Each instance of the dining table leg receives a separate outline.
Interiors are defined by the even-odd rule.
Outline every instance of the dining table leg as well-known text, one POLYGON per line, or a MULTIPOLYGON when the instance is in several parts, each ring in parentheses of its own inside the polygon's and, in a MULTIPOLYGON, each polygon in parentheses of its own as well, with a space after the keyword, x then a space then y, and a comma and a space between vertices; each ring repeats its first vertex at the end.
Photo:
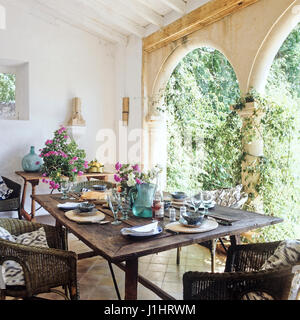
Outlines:
POLYGON ((138 258, 134 258, 136 259, 127 260, 126 262, 125 277, 125 300, 137 300, 137 296, 138 278, 138 258))

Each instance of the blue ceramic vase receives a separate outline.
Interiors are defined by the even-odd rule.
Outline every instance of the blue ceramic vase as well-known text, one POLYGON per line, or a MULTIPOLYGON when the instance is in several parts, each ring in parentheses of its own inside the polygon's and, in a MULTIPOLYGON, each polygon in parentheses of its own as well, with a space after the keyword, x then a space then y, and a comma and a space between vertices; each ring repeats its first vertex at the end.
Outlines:
POLYGON ((33 146, 31 146, 30 151, 30 153, 25 156, 22 161, 22 166, 24 171, 27 172, 39 172, 41 168, 42 164, 42 160, 35 152, 35 147, 33 146))

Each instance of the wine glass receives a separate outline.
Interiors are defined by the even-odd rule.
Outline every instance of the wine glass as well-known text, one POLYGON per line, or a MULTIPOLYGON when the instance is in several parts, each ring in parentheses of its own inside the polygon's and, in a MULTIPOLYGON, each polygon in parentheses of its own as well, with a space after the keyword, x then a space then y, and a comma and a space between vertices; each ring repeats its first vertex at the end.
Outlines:
POLYGON ((202 194, 195 194, 197 195, 193 195, 190 197, 190 201, 193 207, 195 212, 197 212, 198 211, 200 207, 202 202, 203 202, 201 195, 202 194))
POLYGON ((117 201, 114 201, 114 199, 112 199, 110 195, 107 195, 107 201, 111 211, 113 212, 114 219, 115 220, 110 223, 113 225, 118 225, 122 223, 120 220, 118 220, 119 205, 117 201))
POLYGON ((207 215, 208 213, 208 209, 212 202, 212 193, 208 191, 203 191, 199 194, 201 194, 201 197, 204 208, 204 215, 207 215))
POLYGON ((71 187, 71 183, 69 181, 65 180, 63 180, 60 185, 61 190, 63 194, 61 198, 63 200, 64 200, 68 199, 68 195, 67 195, 70 190, 71 187))

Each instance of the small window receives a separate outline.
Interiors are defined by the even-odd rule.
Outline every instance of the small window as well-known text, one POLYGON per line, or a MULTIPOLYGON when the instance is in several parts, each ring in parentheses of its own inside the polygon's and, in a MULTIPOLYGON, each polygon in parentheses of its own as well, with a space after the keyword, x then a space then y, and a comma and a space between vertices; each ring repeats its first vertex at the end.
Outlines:
POLYGON ((16 76, 15 74, 7 73, 0 73, 0 118, 3 119, 14 119, 17 117, 16 108, 16 76))

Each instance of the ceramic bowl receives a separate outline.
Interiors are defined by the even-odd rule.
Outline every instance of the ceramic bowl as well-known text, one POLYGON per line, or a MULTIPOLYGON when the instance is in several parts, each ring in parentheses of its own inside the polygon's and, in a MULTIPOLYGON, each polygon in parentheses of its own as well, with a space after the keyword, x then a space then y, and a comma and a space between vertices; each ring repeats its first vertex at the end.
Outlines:
POLYGON ((175 192, 171 194, 174 199, 178 200, 182 200, 186 198, 187 197, 186 193, 182 192, 175 192))
POLYGON ((93 185, 93 188, 96 190, 100 191, 104 191, 108 188, 107 187, 106 185, 93 185))
POLYGON ((182 218, 190 225, 197 225, 202 223, 204 218, 204 215, 202 214, 187 211, 186 213, 182 214, 182 218))
POLYGON ((95 205, 90 203, 81 203, 78 207, 78 208, 80 211, 81 212, 91 212, 95 207, 95 205))

